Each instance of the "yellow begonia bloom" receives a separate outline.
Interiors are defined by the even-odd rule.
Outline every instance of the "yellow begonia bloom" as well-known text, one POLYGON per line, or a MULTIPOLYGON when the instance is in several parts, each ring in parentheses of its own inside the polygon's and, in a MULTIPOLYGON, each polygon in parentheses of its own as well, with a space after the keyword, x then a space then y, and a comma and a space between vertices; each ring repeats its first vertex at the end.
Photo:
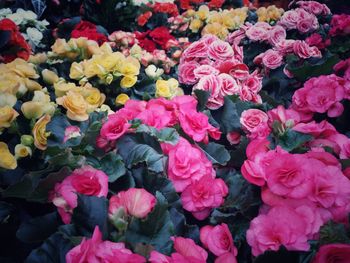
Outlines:
POLYGON ((221 39, 225 39, 229 32, 228 32, 227 28, 218 23, 211 23, 213 24, 208 24, 204 27, 202 31, 202 35, 211 34, 215 35, 221 39))
POLYGON ((196 16, 201 20, 206 20, 209 15, 210 11, 209 12, 209 7, 206 5, 202 5, 202 7, 201 5, 196 13, 196 16))
POLYGON ((62 105, 67 111, 67 117, 72 120, 79 121, 83 121, 87 120, 89 116, 88 116, 87 112, 88 108, 88 104, 80 93, 71 90, 64 96, 56 99, 56 101, 58 105, 62 105))
POLYGON ((50 70, 46 69, 45 69, 41 72, 44 82, 50 85, 51 85, 57 82, 58 82, 59 78, 56 73, 50 70))
POLYGON ((50 134, 50 133, 46 131, 46 127, 47 125, 51 120, 51 119, 50 115, 45 115, 41 117, 35 124, 32 131, 34 138, 34 144, 37 148, 41 150, 45 150, 47 147, 47 139, 50 134))
POLYGON ((124 93, 119 94, 116 98, 115 103, 119 105, 123 105, 130 99, 128 95, 124 93))
POLYGON ((71 65, 70 69, 70 73, 69 77, 72 79, 79 80, 83 78, 84 76, 84 71, 83 64, 81 63, 73 62, 71 65))
POLYGON ((29 156, 33 155, 32 154, 32 152, 31 148, 22 144, 17 144, 15 147, 15 156, 18 160, 18 158, 23 158, 29 156))
POLYGON ((88 112, 92 112, 93 111, 97 108, 103 104, 106 98, 105 94, 101 93, 99 90, 99 89, 92 87, 92 85, 88 83, 82 88, 82 89, 80 93, 82 94, 88 104, 88 112))
POLYGON ((17 100, 17 97, 14 95, 10 93, 2 93, 0 90, 0 107, 2 107, 7 106, 12 107, 16 104, 17 100))
POLYGON ((6 143, 2 142, 0 142, 0 167, 6 169, 10 169, 12 170, 16 168, 17 167, 17 163, 16 159, 10 152, 6 143))
POLYGON ((55 111, 56 107, 55 103, 51 102, 50 100, 50 96, 42 91, 35 91, 34 94, 32 101, 26 102, 22 104, 21 109, 24 115, 27 119, 35 119, 39 118, 43 115, 46 114, 53 115, 55 111))
POLYGON ((136 84, 137 80, 137 76, 124 76, 121 80, 120 82, 120 86, 123 88, 130 88, 136 84))
POLYGON ((58 82, 54 84, 55 93, 56 97, 61 97, 65 95, 68 91, 73 90, 77 87, 76 86, 74 83, 58 82))
POLYGON ((201 20, 197 19, 193 19, 190 24, 189 27, 192 32, 197 33, 202 26, 203 26, 203 22, 201 20))
POLYGON ((8 128, 10 127, 12 122, 16 119, 19 114, 11 107, 9 106, 5 106, 0 108, 0 129, 4 128, 8 128))

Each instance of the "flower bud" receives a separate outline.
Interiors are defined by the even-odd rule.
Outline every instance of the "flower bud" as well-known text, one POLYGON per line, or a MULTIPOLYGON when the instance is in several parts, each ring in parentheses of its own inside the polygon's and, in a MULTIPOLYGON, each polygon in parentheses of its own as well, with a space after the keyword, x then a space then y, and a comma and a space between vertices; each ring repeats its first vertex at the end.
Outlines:
POLYGON ((16 159, 23 158, 27 157, 28 155, 30 156, 32 155, 32 151, 31 148, 22 144, 17 144, 15 147, 15 155, 16 159))
POLYGON ((25 145, 26 146, 32 146, 34 142, 34 140, 33 136, 29 135, 22 135, 21 138, 21 144, 25 145))

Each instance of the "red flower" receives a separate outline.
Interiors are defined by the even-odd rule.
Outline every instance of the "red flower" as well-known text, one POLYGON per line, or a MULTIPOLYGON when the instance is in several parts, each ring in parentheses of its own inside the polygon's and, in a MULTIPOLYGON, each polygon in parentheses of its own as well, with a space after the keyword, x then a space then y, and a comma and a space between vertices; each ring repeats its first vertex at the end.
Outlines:
POLYGON ((166 13, 173 17, 178 16, 179 14, 176 4, 172 3, 155 3, 153 7, 154 12, 157 13, 166 13))
POLYGON ((137 20, 138 21, 138 25, 140 26, 144 26, 148 21, 151 16, 152 16, 152 12, 148 11, 147 12, 139 16, 137 20))
POLYGON ((211 0, 208 4, 209 7, 212 8, 220 8, 223 4, 225 1, 226 0, 211 0))
POLYGON ((77 24, 74 29, 71 33, 71 37, 74 38, 85 37, 91 40, 93 40, 99 43, 100 45, 107 41, 107 37, 103 34, 98 32, 97 29, 96 25, 87 21, 83 21, 83 20, 77 24))
POLYGON ((149 33, 149 35, 155 43, 156 43, 162 47, 162 49, 166 49, 166 45, 169 40, 175 40, 175 37, 171 35, 168 29, 164 26, 156 28, 154 30, 149 33))
POLYGON ((29 57, 31 52, 31 49, 29 45, 19 31, 18 27, 16 25, 12 20, 8 19, 4 19, 0 21, 0 31, 9 31, 10 33, 10 37, 4 47, 2 47, 3 52, 0 53, 0 62, 4 62, 6 63, 10 62, 18 57, 23 59, 28 60, 29 57))

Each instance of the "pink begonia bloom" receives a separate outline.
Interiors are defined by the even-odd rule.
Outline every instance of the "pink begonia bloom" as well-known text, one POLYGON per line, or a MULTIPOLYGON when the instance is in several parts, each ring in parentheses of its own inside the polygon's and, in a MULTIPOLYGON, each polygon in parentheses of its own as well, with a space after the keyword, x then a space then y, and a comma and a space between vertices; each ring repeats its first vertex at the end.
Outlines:
POLYGON ((230 75, 225 73, 221 73, 223 74, 218 75, 219 83, 220 81, 219 97, 223 97, 222 98, 227 95, 230 95, 239 94, 240 87, 236 80, 230 75))
POLYGON ((102 241, 102 235, 98 227, 96 225, 91 239, 83 238, 82 242, 77 246, 70 250, 66 255, 66 262, 69 263, 92 262, 110 262, 121 263, 125 262, 136 263, 145 263, 147 259, 137 254, 133 254, 129 249, 125 248, 125 244, 120 242, 116 243, 108 241, 102 241))
POLYGON ((49 198, 58 209, 59 214, 61 215, 62 219, 65 224, 69 224, 71 219, 72 212, 75 207, 77 207, 77 193, 87 195, 89 196, 106 197, 108 192, 108 176, 102 171, 93 168, 93 167, 87 165, 75 170, 67 177, 60 183, 56 183, 56 184, 49 198))
POLYGON ((66 126, 63 142, 64 143, 73 138, 75 138, 81 136, 80 129, 78 126, 68 126, 67 128, 66 126))
POLYGON ((250 227, 247 232, 247 242, 252 248, 252 255, 257 256, 268 250, 277 251, 281 245, 285 246, 288 250, 307 251, 309 250, 309 245, 307 242, 307 237, 306 232, 307 224, 303 216, 297 213, 294 209, 287 206, 279 206, 271 208, 267 214, 262 214, 251 221, 250 227), (293 221, 293 224, 289 223, 293 221))
POLYGON ((155 105, 155 106, 149 108, 140 113, 137 117, 138 120, 139 118, 142 122, 144 124, 160 129, 171 126, 174 122, 174 117, 172 112, 165 109, 167 108, 164 107, 159 105, 155 105))
POLYGON ((196 111, 197 103, 198 103, 196 99, 192 96, 184 95, 182 96, 177 96, 172 100, 177 106, 179 112, 184 114, 185 113, 191 111, 196 111))
POLYGON ((230 144, 233 145, 239 144, 241 140, 241 134, 238 132, 232 131, 234 132, 227 133, 226 137, 230 144))
POLYGON ((178 73, 179 81, 180 83, 189 84, 194 84, 197 82, 198 78, 195 76, 194 71, 194 70, 200 66, 198 63, 193 61, 194 62, 188 62, 180 63, 178 69, 178 73))
POLYGON ((317 18, 314 14, 308 12, 301 8, 295 8, 297 9, 290 10, 285 12, 277 24, 282 26, 288 30, 295 29, 302 33, 307 33, 315 30, 318 29, 319 25, 317 18))
MULTIPOLYGON (((281 66, 283 61, 283 56, 277 51, 271 49, 262 54, 261 63, 267 68, 271 69, 275 69, 281 66)), ((259 56, 261 56, 260 54, 259 56)))
POLYGON ((327 15, 331 13, 330 9, 324 4, 322 4, 316 1, 299 1, 298 0, 297 5, 302 8, 308 12, 312 13, 315 15, 327 15))
POLYGON ((147 103, 146 101, 132 100, 128 100, 125 104, 123 108, 118 111, 117 114, 123 117, 128 120, 132 120, 137 117, 137 115, 145 110, 147 103))
POLYGON ((293 44, 293 50, 294 54, 298 56, 303 59, 307 59, 311 57, 315 57, 318 58, 322 57, 321 51, 315 46, 310 47, 305 41, 301 40, 296 40, 293 44))
POLYGON ((220 137, 221 133, 218 128, 216 128, 209 123, 208 116, 203 113, 194 111, 190 111, 188 112, 179 114, 179 119, 180 125, 184 132, 194 140, 194 141, 208 143, 208 135, 217 141, 220 137))
POLYGON ((336 243, 332 244, 322 245, 316 255, 311 262, 312 263, 347 263, 349 262, 350 254, 350 245, 348 244, 343 244, 336 243))
POLYGON ((221 72, 219 70, 212 66, 208 65, 202 65, 194 69, 194 74, 197 79, 199 79, 208 75, 217 75, 221 72))
POLYGON ((214 263, 236 263, 238 262, 234 254, 228 252, 228 253, 223 254, 220 256, 216 258, 214 263))
POLYGON ((180 138, 178 144, 170 150, 168 152, 168 177, 172 182, 176 191, 181 193, 188 185, 206 175, 211 175, 214 179, 215 175, 215 171, 213 170, 212 163, 208 160, 203 151, 191 145, 189 142, 182 138, 180 138))
POLYGON ((140 188, 141 189, 135 188, 131 188, 127 190, 119 192, 118 194, 111 197, 109 204, 109 213, 110 217, 117 213, 121 206, 123 207, 126 213, 137 218, 145 218, 153 209, 156 203, 156 198, 151 194, 144 189, 140 188))
POLYGON ((266 137, 270 132, 270 130, 267 124, 268 120, 268 115, 264 112, 258 109, 250 109, 243 111, 240 118, 240 122, 243 128, 247 131, 248 131, 250 138, 266 137))
POLYGON ((283 127, 292 127, 300 122, 300 116, 298 112, 292 109, 285 109, 283 105, 278 105, 277 107, 267 112, 269 119, 268 123, 271 128, 272 128, 275 121, 277 121, 283 125, 283 127))
POLYGON ((158 112, 163 112, 163 115, 170 116, 170 120, 167 125, 168 126, 173 126, 178 123, 177 115, 178 105, 172 100, 168 100, 164 98, 160 97, 162 98, 152 99, 147 103, 146 109, 153 109, 153 111, 158 110, 160 111, 158 112))
POLYGON ((286 31, 282 26, 278 25, 276 25, 268 32, 269 34, 269 38, 268 40, 271 45, 274 46, 283 41, 286 40, 286 31))
POLYGON ((235 60, 228 60, 220 62, 216 65, 216 68, 221 72, 219 73, 224 73, 228 74, 237 79, 241 80, 245 80, 249 75, 249 68, 244 64, 239 61, 235 60))
POLYGON ((221 83, 222 82, 220 78, 216 75, 208 75, 201 78, 198 83, 194 86, 193 91, 196 90, 201 90, 209 92, 210 96, 209 98, 206 106, 210 109, 217 109, 221 107, 223 105, 224 101, 223 97, 220 95, 221 83))
POLYGON ((331 22, 331 26, 330 33, 329 31, 330 36, 344 35, 348 35, 350 32, 350 16, 347 14, 342 14, 338 15, 333 15, 331 22))
POLYGON ((209 44, 205 43, 204 39, 203 37, 200 41, 196 41, 192 43, 189 47, 186 48, 182 55, 180 63, 181 65, 183 61, 191 61, 196 58, 205 58, 207 57, 208 49, 209 44))
POLYGON ((189 262, 200 263, 205 263, 207 259, 208 255, 206 251, 204 249, 197 245, 195 243, 192 239, 188 238, 178 237, 171 237, 174 242, 174 248, 176 251, 176 253, 173 253, 172 256, 174 263, 181 262, 176 260, 176 258, 184 259, 183 263, 189 262))
POLYGON ((232 58, 234 55, 233 49, 232 48, 229 43, 226 42, 218 39, 210 44, 208 48, 208 56, 212 59, 216 61, 224 61, 224 60, 232 58))
POLYGON ((111 141, 116 140, 126 133, 130 126, 131 126, 128 122, 128 120, 119 114, 115 113, 108 116, 108 120, 102 125, 102 127, 100 131, 100 135, 104 138, 111 141))
POLYGON ((269 37, 269 31, 272 27, 268 23, 264 22, 257 22, 256 24, 252 25, 248 26, 250 27, 246 30, 246 35, 250 40, 255 41, 264 41, 268 39, 269 37))
POLYGON ((278 195, 294 198, 302 198, 310 194, 312 188, 313 182, 313 171, 315 167, 309 165, 306 158, 302 155, 296 154, 283 153, 281 154, 276 154, 273 161, 265 168, 266 179, 269 189, 274 193, 278 195))
POLYGON ((228 193, 228 189, 225 183, 222 179, 215 179, 207 174, 191 184, 182 192, 181 197, 182 204, 184 209, 191 212, 196 219, 202 220, 209 216, 212 208, 218 207, 223 204, 224 198, 228 193))
POLYGON ((211 252, 216 256, 220 256, 229 252, 236 256, 238 252, 236 247, 234 245, 232 236, 227 224, 223 223, 220 225, 212 226, 208 225, 201 228, 200 231, 200 239, 203 245, 211 252))
POLYGON ((150 253, 150 257, 148 261, 151 263, 173 263, 173 261, 171 257, 164 255, 154 250, 150 253))
POLYGON ((254 72, 248 76, 244 81, 243 79, 242 86, 247 89, 254 93, 258 93, 262 88, 262 77, 256 72, 254 72))

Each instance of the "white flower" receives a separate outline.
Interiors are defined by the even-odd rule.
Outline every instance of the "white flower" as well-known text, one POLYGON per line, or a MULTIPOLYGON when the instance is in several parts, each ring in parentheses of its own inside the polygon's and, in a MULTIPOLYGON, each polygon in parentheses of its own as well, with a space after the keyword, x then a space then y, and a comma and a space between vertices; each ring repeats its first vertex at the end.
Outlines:
POLYGON ((156 66, 152 64, 148 66, 145 70, 146 75, 152 78, 157 78, 161 76, 164 72, 164 70, 156 67, 156 66))
POLYGON ((29 10, 27 11, 20 8, 21 9, 17 9, 16 13, 23 17, 24 20, 37 20, 37 15, 33 12, 29 10))
POLYGON ((12 13, 14 14, 10 14, 5 17, 11 20, 17 25, 21 25, 24 20, 24 19, 21 15, 17 13, 12 13))
POLYGON ((7 8, 3 8, 5 9, 0 9, 0 18, 3 18, 10 14, 12 14, 12 13, 11 9, 7 8))
POLYGON ((35 28, 30 27, 26 29, 26 33, 28 37, 29 41, 30 41, 36 46, 38 46, 40 43, 43 37, 43 35, 39 30, 35 28))

